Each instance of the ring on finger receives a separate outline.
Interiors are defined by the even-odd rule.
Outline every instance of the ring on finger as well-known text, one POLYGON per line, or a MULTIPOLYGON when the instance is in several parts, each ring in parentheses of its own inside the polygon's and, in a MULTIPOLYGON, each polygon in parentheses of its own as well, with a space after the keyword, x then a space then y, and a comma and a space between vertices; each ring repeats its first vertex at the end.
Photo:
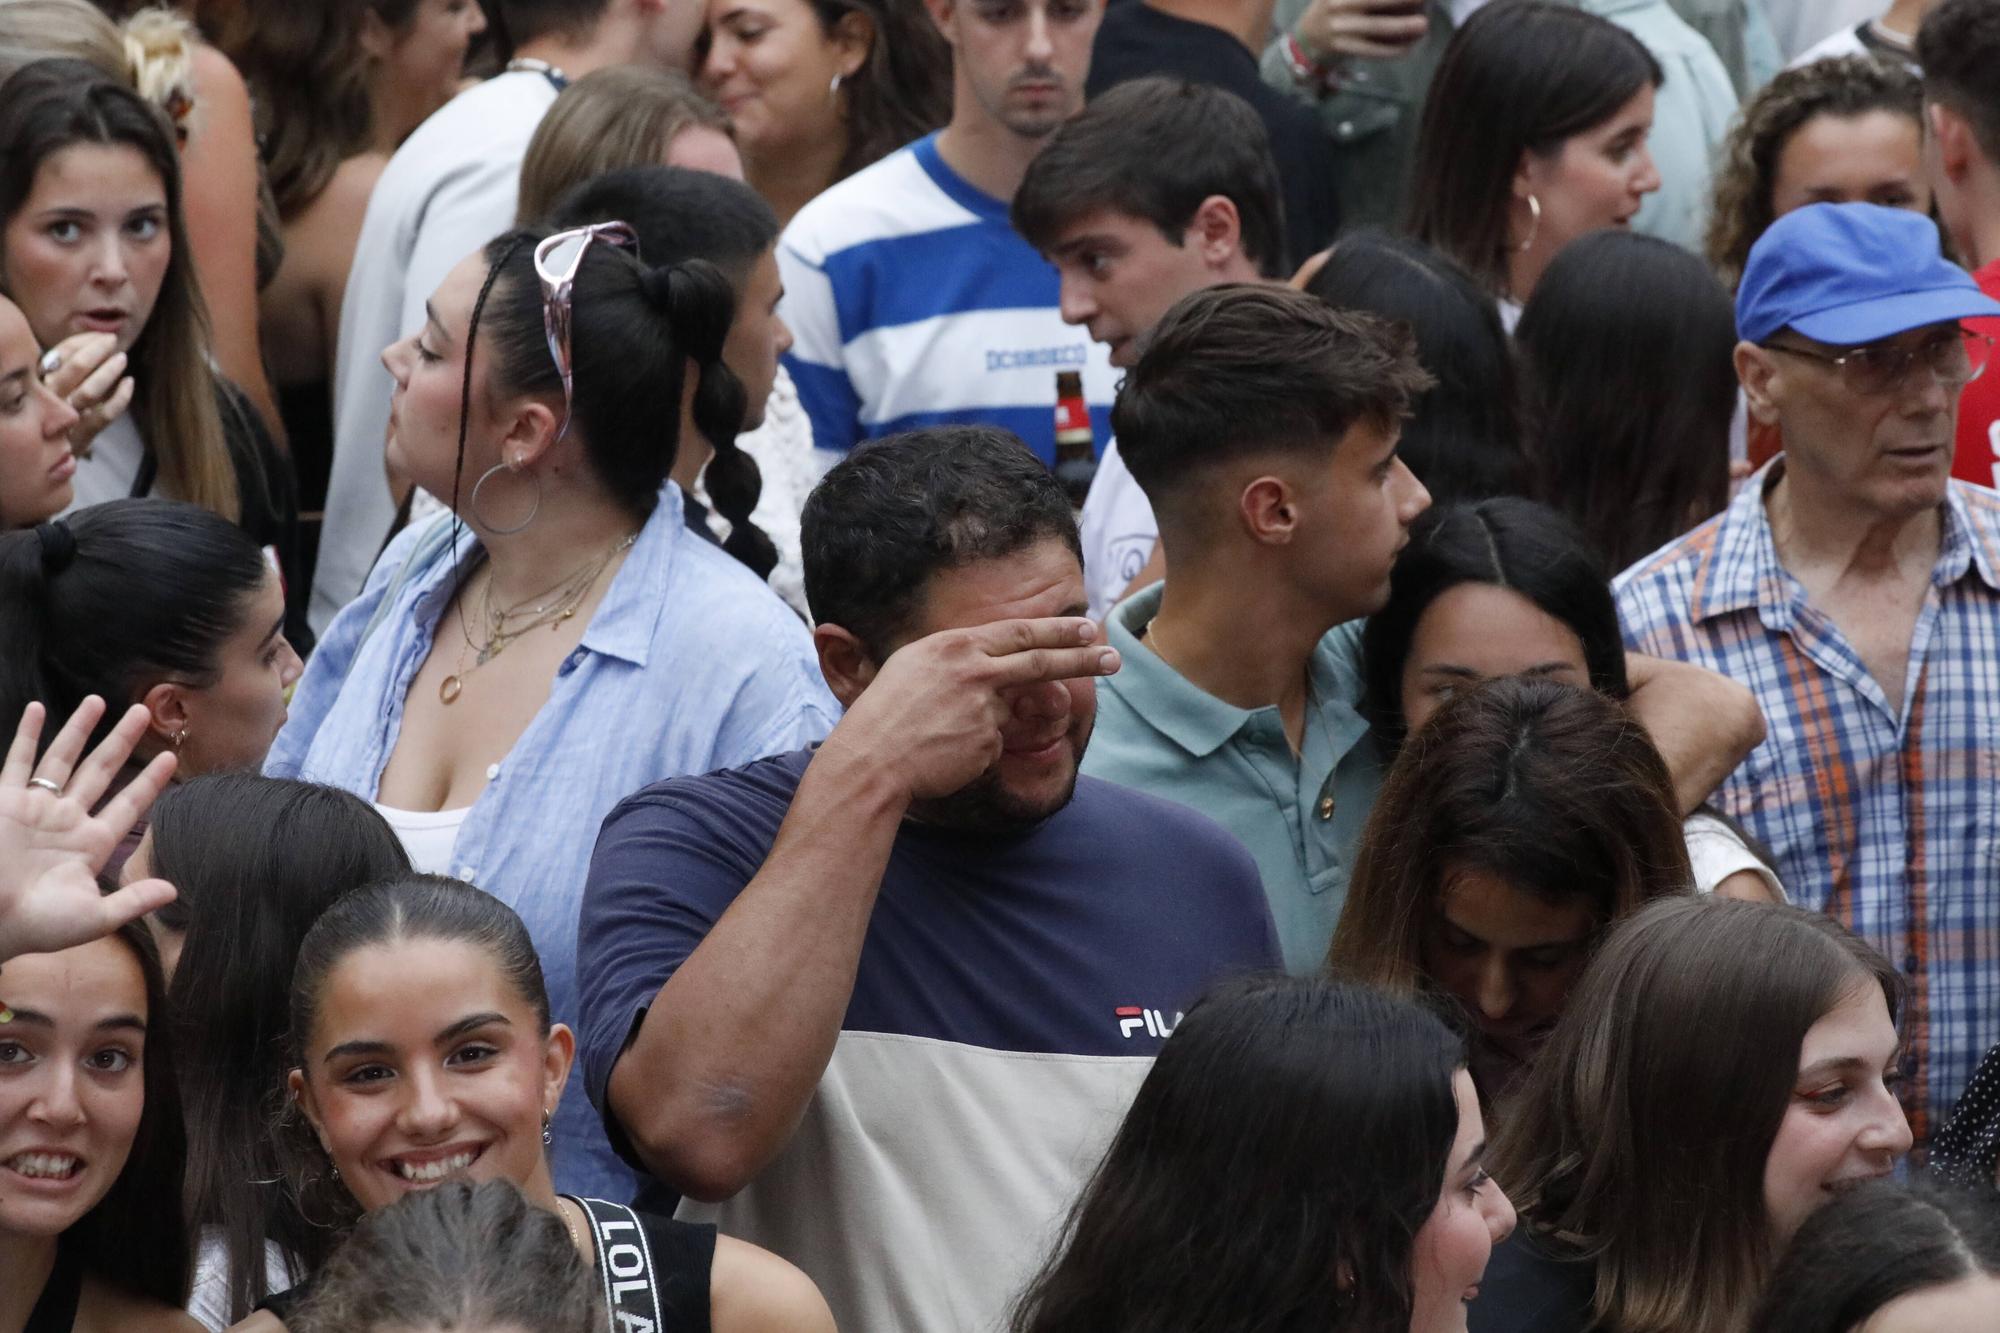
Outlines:
POLYGON ((58 796, 62 795, 63 789, 61 785, 49 779, 41 777, 34 777, 28 780, 28 786, 40 788, 58 796))
POLYGON ((39 364, 40 373, 45 377, 54 373, 62 367, 63 358, 59 348, 51 348, 41 356, 39 364))

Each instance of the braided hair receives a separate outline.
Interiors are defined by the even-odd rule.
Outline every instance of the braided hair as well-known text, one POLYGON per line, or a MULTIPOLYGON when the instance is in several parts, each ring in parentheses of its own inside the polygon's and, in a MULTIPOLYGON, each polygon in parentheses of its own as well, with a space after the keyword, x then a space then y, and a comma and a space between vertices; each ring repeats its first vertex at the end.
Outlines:
MULTIPOLYGON (((775 547, 749 519, 762 487, 756 464, 735 445, 746 409, 744 385, 721 359, 737 303, 732 285, 714 265, 700 259, 651 267, 617 246, 599 243, 587 248, 572 286, 571 348, 572 384, 571 418, 593 470, 614 499, 642 520, 650 515, 679 454, 680 403, 690 366, 698 376, 693 402, 693 423, 717 454, 709 466, 710 495, 733 531, 724 548, 764 578, 776 564, 775 547)), ((499 237, 484 251, 490 270, 470 321, 458 464, 462 473, 473 344, 484 318, 486 335, 494 343, 491 377, 508 391, 561 396, 562 382, 545 334, 541 287, 533 265, 534 248, 547 233, 525 228, 499 237)))

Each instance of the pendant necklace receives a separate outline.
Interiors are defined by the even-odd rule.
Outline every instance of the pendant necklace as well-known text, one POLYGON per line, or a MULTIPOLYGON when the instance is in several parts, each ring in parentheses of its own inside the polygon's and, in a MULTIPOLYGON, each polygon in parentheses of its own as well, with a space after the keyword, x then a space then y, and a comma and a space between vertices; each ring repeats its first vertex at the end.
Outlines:
POLYGON ((553 586, 509 607, 494 606, 491 573, 482 589, 480 617, 485 623, 485 644, 474 643, 468 624, 472 617, 470 607, 460 604, 460 624, 464 645, 460 652, 456 670, 439 684, 439 700, 448 707, 460 697, 467 676, 490 661, 527 633, 545 625, 556 631, 575 614, 611 561, 634 544, 639 534, 634 532, 599 556, 577 568, 553 586), (477 654, 470 668, 464 663, 467 648, 477 654))

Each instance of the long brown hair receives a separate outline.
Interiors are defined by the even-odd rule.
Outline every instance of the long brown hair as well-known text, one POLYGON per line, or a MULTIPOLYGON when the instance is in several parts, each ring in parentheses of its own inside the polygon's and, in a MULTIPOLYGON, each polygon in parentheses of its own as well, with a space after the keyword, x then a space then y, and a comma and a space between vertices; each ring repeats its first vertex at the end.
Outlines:
POLYGON ((1490 681, 1454 698, 1404 743, 1366 824, 1343 913, 1329 949, 1328 966, 1338 975, 1405 993, 1428 991, 1420 947, 1449 875, 1468 869, 1484 870, 1525 891, 1560 903, 1586 896, 1601 922, 1615 921, 1656 898, 1693 892, 1683 829, 1665 764, 1640 726, 1619 704, 1594 690, 1525 676, 1490 681))
POLYGON ((363 19, 371 7, 390 28, 407 21, 415 6, 413 0, 292 0, 288 3, 244 5, 230 14, 219 35, 221 48, 235 63, 254 92, 261 151, 281 218, 290 220, 324 190, 342 161, 369 146, 373 131, 369 61, 362 46, 363 19))
POLYGON ((1806 1031, 1857 989, 1879 988, 1894 1019, 1900 982, 1887 960, 1828 916, 1795 908, 1704 897, 1654 903, 1613 931, 1584 976, 1499 1132, 1492 1167, 1531 1232, 1595 1264, 1595 1322, 1612 1333, 1730 1333, 1742 1327, 1774 1260, 1763 1189, 1766 1161, 1786 1111, 1806 1031))
POLYGON ((87 61, 51 58, 25 66, 0 86, 0 219, 11 218, 27 200, 41 165, 59 151, 79 143, 129 147, 137 151, 161 180, 166 200, 170 254, 159 296, 129 355, 136 390, 130 411, 158 466, 158 492, 200 505, 235 522, 241 516, 237 477, 223 433, 218 382, 211 360, 209 319, 193 275, 193 260, 182 209, 182 183, 174 130, 164 114, 126 84, 87 61))

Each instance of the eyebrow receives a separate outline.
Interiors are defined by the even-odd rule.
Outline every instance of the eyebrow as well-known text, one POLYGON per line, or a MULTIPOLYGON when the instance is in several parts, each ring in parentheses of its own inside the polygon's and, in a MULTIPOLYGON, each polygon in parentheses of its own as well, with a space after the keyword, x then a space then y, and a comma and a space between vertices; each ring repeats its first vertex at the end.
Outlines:
MULTIPOLYGON (((1480 673, 1470 668, 1450 663, 1427 664, 1420 668, 1420 675, 1438 675, 1457 679, 1478 680, 1485 679, 1480 673)), ((1573 663, 1560 660, 1552 660, 1536 664, 1510 674, 1521 676, 1544 675, 1575 668, 1573 663)))
MULTIPOLYGON (((93 1026, 95 1030, 133 1030, 143 1035, 146 1030, 146 1022, 134 1013, 114 1014, 97 1021, 93 1026)), ((12 1011, 13 1016, 7 1027, 26 1025, 49 1029, 56 1028, 56 1022, 51 1016, 37 1011, 17 1008, 12 1011)))
POLYGON ((259 649, 270 644, 283 630, 286 617, 282 614, 260 642, 259 649))
POLYGON ((1461 1169, 1461 1173, 1477 1169, 1489 1146, 1488 1140, 1481 1140, 1474 1147, 1468 1155, 1464 1164, 1461 1169))
POLYGON ((24 384, 28 381, 31 371, 27 366, 0 376, 0 385, 12 386, 18 380, 24 384))
POLYGON ((1066 241, 1051 247, 1050 254, 1054 256, 1066 256, 1087 248, 1119 248, 1120 243, 1115 237, 1108 234, 1090 233, 1066 241))
MULTIPOLYGON (((469 1032, 495 1023, 511 1027, 511 1022, 505 1015, 497 1012, 482 1012, 459 1019, 437 1033, 433 1040, 434 1045, 445 1045, 469 1032)), ((330 1049, 322 1056, 322 1063, 329 1063, 337 1059, 354 1056, 384 1055, 394 1050, 391 1043, 377 1039, 361 1039, 338 1044, 330 1049)))
MULTIPOLYGON (((1868 1062, 1856 1056, 1838 1056, 1818 1061, 1801 1069, 1796 1080, 1802 1082, 1832 1074, 1868 1070, 1868 1062)), ((1897 1058, 1892 1055, 1890 1064, 1897 1058)))
POLYGON ((432 303, 427 299, 424 306, 426 314, 428 327, 434 328, 439 337, 449 343, 450 338, 432 303))

